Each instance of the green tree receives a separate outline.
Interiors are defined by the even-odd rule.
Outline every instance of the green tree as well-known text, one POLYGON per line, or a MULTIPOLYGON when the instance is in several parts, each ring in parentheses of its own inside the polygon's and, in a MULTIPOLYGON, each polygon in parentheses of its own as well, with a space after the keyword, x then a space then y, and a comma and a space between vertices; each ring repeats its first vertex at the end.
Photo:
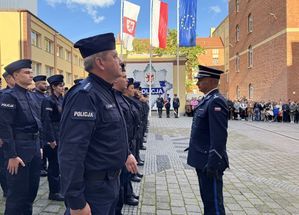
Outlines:
MULTIPOLYGON (((179 52, 178 52, 180 57, 186 57, 186 61, 185 66, 186 64, 187 77, 192 77, 192 69, 198 65, 198 55, 202 54, 204 51, 203 47, 198 46, 194 46, 196 47, 179 47, 179 52)), ((175 29, 170 29, 168 30, 167 41, 167 45, 165 49, 155 48, 153 48, 153 54, 160 55, 158 56, 167 55, 176 55, 177 53, 177 30, 175 29)), ((134 49, 133 53, 149 53, 150 46, 149 41, 150 40, 141 40, 135 39, 133 43, 134 49)), ((191 80, 186 79, 185 85, 188 90, 190 87, 191 80)))

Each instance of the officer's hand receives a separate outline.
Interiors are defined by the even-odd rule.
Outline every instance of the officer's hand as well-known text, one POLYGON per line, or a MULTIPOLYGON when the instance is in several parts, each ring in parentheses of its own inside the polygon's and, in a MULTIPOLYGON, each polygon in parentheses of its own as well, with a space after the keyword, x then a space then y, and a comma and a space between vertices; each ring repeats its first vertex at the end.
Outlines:
POLYGON ((91 211, 90 207, 88 203, 86 203, 85 207, 83 209, 75 210, 70 209, 70 214, 73 215, 91 215, 91 211))
POLYGON ((56 141, 52 141, 54 142, 48 142, 48 143, 53 150, 56 146, 57 146, 56 141))
POLYGON ((11 175, 15 175, 14 174, 16 175, 18 173, 18 169, 20 164, 24 167, 25 167, 25 164, 20 157, 15 157, 17 158, 11 158, 9 159, 7 169, 11 175))
POLYGON ((132 154, 130 154, 127 159, 125 164, 127 169, 130 173, 135 174, 138 172, 137 162, 135 158, 132 154))

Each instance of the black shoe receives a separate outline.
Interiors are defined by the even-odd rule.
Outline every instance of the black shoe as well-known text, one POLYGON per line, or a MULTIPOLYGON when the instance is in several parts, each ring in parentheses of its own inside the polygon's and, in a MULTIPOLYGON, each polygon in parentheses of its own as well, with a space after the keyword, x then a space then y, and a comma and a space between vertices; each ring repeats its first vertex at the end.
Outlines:
POLYGON ((46 173, 48 172, 44 170, 40 170, 40 176, 42 177, 46 177, 48 173, 46 173))
POLYGON ((125 201, 125 204, 133 206, 137 206, 139 203, 140 202, 136 199, 132 197, 131 198, 127 198, 125 201))
POLYGON ((50 193, 49 196, 48 200, 49 198, 49 200, 58 201, 64 201, 64 198, 62 194, 58 193, 50 193))
POLYGON ((136 175, 140 178, 143 178, 143 174, 142 174, 138 172, 137 173, 136 175))
POLYGON ((140 178, 136 175, 134 175, 131 179, 131 181, 136 182, 141 182, 141 178, 140 178))
POLYGON ((133 199, 134 198, 138 200, 139 200, 139 196, 134 193, 132 195, 133 199))
POLYGON ((140 149, 141 150, 146 150, 146 147, 145 146, 141 146, 140 149))
POLYGON ((144 162, 141 162, 141 161, 136 164, 139 166, 144 166, 144 162))

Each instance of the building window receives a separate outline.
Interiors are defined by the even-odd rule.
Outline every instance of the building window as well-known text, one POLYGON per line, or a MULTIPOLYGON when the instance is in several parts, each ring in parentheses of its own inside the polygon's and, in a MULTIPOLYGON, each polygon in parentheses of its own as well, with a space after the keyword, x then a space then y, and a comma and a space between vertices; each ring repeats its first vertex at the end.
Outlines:
POLYGON ((41 46, 41 35, 39 33, 32 31, 31 34, 31 43, 32 45, 40 48, 41 46))
POLYGON ((240 71, 240 56, 238 52, 236 55, 236 60, 235 64, 236 68, 235 66, 236 72, 238 72, 240 71))
POLYGON ((219 58, 217 57, 213 57, 213 64, 215 65, 219 64, 219 58))
POLYGON ((65 76, 66 80, 67 85, 68 84, 72 84, 72 74, 68 72, 66 72, 66 78, 65 76))
POLYGON ((240 7, 240 0, 236 0, 236 11, 238 14, 240 7))
POLYGON ((240 39, 240 28, 238 24, 236 27, 236 41, 238 42, 240 39))
POLYGON ((248 17, 248 31, 249 33, 253 31, 253 18, 251 14, 249 14, 248 17))
POLYGON ((79 65, 79 59, 77 55, 74 55, 74 63, 75 65, 79 65))
POLYGON ((248 94, 249 99, 253 99, 253 97, 254 89, 252 84, 249 84, 249 96, 248 94))
POLYGON ((79 61, 79 66, 82 67, 83 67, 84 63, 83 59, 80 58, 79 61))
POLYGON ((217 54, 217 58, 219 54, 219 49, 212 49, 213 58, 215 54, 216 56, 217 54))
POLYGON ((57 46, 57 57, 59 57, 63 59, 64 57, 64 51, 62 46, 57 46))
POLYGON ((33 62, 32 63, 32 71, 34 76, 42 74, 41 73, 41 63, 33 62))
POLYGON ((46 72, 46 76, 49 77, 53 75, 54 73, 54 68, 49 66, 45 66, 46 72))
POLYGON ((52 41, 47 38, 45 38, 45 49, 48 53, 52 53, 53 55, 53 47, 54 43, 52 41))
POLYGON ((248 48, 248 67, 251 68, 253 67, 253 50, 251 44, 248 48))
POLYGON ((236 95, 237 99, 240 99, 240 90, 239 86, 237 86, 236 91, 236 95))
POLYGON ((67 50, 66 51, 66 60, 70 62, 71 62, 71 52, 67 50))

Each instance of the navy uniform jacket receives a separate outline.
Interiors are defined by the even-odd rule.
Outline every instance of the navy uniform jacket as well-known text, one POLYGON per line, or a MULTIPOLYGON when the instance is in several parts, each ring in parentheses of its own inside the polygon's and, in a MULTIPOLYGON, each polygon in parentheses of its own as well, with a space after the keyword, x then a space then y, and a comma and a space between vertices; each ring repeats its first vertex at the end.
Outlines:
POLYGON ((106 82, 92 73, 87 78, 71 88, 65 97, 63 107, 60 130, 60 144, 58 148, 58 154, 61 176, 62 191, 70 208, 75 209, 79 209, 84 207, 86 203, 84 195, 84 189, 85 185, 84 174, 95 172, 118 171, 123 167, 127 158, 129 152, 128 147, 126 127, 125 121, 119 105, 115 98, 115 92, 112 88, 112 85, 106 82))
POLYGON ((40 156, 40 146, 38 141, 33 141, 34 137, 38 138, 38 133, 41 128, 41 123, 38 116, 38 107, 35 101, 31 92, 23 88, 16 84, 15 87, 11 89, 6 90, 1 96, 0 105, 0 137, 4 143, 4 155, 7 159, 12 158, 19 156, 24 162, 30 162, 35 155, 40 156), (21 135, 33 137, 32 140, 20 140, 24 138, 14 138, 21 135))
POLYGON ((159 98, 159 96, 156 101, 156 104, 157 108, 163 108, 164 105, 164 101, 162 97, 159 98))
POLYGON ((124 118, 126 123, 128 137, 128 141, 130 141, 134 139, 134 123, 135 119, 131 108, 131 105, 125 98, 120 91, 116 91, 116 98, 120 106, 123 113, 124 118))
POLYGON ((180 102, 178 96, 177 98, 173 98, 173 108, 179 108, 180 106, 180 102))
POLYGON ((206 166, 211 169, 216 170, 224 171, 229 165, 228 158, 226 150, 227 134, 228 120, 228 108, 226 99, 219 93, 218 89, 215 89, 207 95, 204 98, 199 104, 195 110, 193 120, 188 155, 187 163, 191 166, 202 170, 206 166))
MULTIPOLYGON (((131 105, 132 112, 134 116, 134 140, 136 140, 137 139, 138 131, 141 125, 141 115, 139 109, 140 108, 142 107, 140 106, 139 105, 139 100, 138 100, 134 97, 126 97, 125 95, 125 98, 131 105)), ((130 142, 130 139, 129 140, 130 142)))
POLYGON ((51 95, 46 98, 42 101, 41 108, 41 116, 43 128, 43 137, 46 142, 60 141, 59 140, 59 129, 60 121, 62 113, 62 109, 63 97, 56 97, 55 95, 51 95))

